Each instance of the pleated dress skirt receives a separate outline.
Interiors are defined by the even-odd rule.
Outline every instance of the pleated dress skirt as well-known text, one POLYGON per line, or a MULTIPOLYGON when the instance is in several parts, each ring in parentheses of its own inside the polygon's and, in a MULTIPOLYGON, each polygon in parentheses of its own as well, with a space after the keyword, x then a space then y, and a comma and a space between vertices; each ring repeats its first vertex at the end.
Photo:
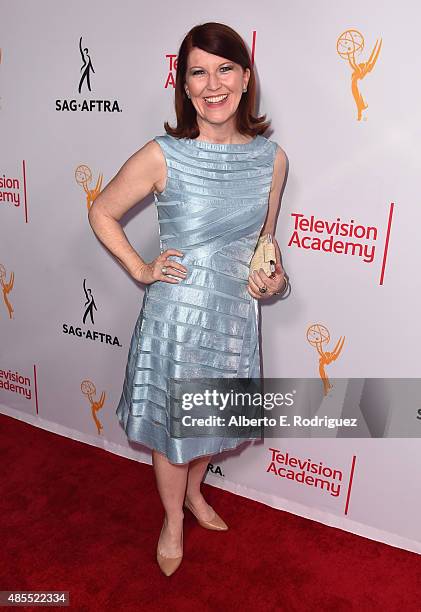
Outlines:
POLYGON ((247 144, 218 144, 186 138, 178 139, 167 134, 155 137, 163 152, 167 166, 167 181, 163 192, 154 194, 158 217, 161 252, 169 248, 179 249, 184 256, 169 256, 172 260, 180 262, 187 268, 186 277, 176 284, 158 281, 146 286, 142 304, 131 338, 121 397, 115 413, 129 440, 163 453, 171 463, 182 464, 200 456, 217 454, 246 442, 248 438, 225 435, 178 437, 172 435, 170 424, 173 381, 177 379, 240 378, 258 380, 261 376, 259 341, 260 320, 257 300, 249 294, 247 288, 250 262, 266 217, 277 144, 259 135, 247 144))

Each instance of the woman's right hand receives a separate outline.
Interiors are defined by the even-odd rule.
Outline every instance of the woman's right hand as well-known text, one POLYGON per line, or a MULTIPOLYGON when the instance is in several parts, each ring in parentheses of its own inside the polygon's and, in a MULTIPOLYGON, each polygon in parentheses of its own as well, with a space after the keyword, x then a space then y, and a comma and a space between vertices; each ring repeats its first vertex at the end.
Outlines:
POLYGON ((171 259, 168 259, 170 255, 183 256, 183 253, 175 249, 167 249, 152 261, 143 266, 132 276, 138 281, 145 284, 151 284, 159 280, 160 281, 171 283, 179 283, 179 280, 169 277, 168 274, 185 279, 187 272, 187 268, 181 264, 171 259), (167 267, 167 274, 162 273, 162 267, 167 267))

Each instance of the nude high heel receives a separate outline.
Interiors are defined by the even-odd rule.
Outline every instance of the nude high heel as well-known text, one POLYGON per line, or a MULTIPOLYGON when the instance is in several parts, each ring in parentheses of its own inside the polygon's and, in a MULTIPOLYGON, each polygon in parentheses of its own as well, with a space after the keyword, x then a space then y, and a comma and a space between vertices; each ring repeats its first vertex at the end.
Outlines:
MULTIPOLYGON (((169 557, 161 553, 157 544, 157 549, 156 556, 158 564, 161 570, 166 576, 170 576, 177 570, 181 563, 183 557, 183 553, 177 557, 169 557)), ((160 533, 161 536, 165 523, 165 518, 160 533)), ((181 544, 183 548, 183 533, 182 531, 181 544)))
POLYGON ((214 510, 214 515, 210 521, 205 521, 202 519, 200 519, 194 511, 187 498, 186 498, 184 502, 184 506, 189 509, 196 518, 199 524, 203 527, 207 529, 220 531, 224 531, 228 530, 228 526, 218 514, 214 510))

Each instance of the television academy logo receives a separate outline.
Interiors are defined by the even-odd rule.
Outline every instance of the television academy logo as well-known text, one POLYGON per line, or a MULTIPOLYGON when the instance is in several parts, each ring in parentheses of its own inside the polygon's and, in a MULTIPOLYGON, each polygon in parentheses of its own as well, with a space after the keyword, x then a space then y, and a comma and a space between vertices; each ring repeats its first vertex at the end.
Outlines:
MULTIPOLYGON (((114 112, 122 112, 118 100, 100 99, 85 98, 81 100, 73 99, 56 99, 55 106, 57 111, 70 111, 93 112, 93 111, 113 113, 114 112)), ((81 63, 80 70, 81 74, 78 85, 78 93, 81 94, 83 89, 91 94, 91 82, 92 74, 96 74, 93 65, 90 49, 82 43, 82 36, 80 36, 79 43, 79 51, 81 58, 81 63)))
MULTIPOLYGON (((4 370, 0 368, 0 390, 8 391, 17 395, 24 397, 28 400, 31 400, 33 395, 32 388, 32 382, 30 377, 20 374, 17 370, 13 371, 9 370, 4 370)), ((36 371, 34 366, 34 376, 36 371)), ((33 380, 36 380, 35 375, 33 380)))
POLYGON ((2 264, 0 264, 0 286, 2 291, 3 301, 7 310, 9 319, 15 318, 13 316, 14 309, 8 297, 14 286, 14 273, 15 272, 11 271, 9 280, 7 280, 7 272, 5 266, 2 264))
POLYGON ((380 230, 374 225, 366 225, 357 222, 352 217, 346 224, 339 216, 335 220, 318 218, 314 214, 310 215, 296 212, 290 213, 293 220, 293 227, 287 243, 287 247, 293 247, 307 251, 315 251, 358 258, 363 262, 371 264, 382 258, 379 285, 383 285, 389 246, 394 208, 394 203, 390 202, 389 211, 382 252, 377 255, 376 244, 380 230))
MULTIPOLYGON (((79 325, 75 325, 67 323, 63 323, 62 328, 64 334, 77 337, 100 342, 108 345, 122 347, 122 345, 117 336, 112 336, 112 334, 91 329, 84 329, 79 325)), ((94 325, 94 310, 98 312, 98 310, 91 287, 87 287, 86 278, 83 281, 83 288, 85 299, 83 307, 82 323, 86 326, 86 320, 89 316, 91 324, 94 325)))
POLYGON ((164 87, 166 90, 170 86, 175 89, 176 72, 177 66, 177 54, 166 54, 166 58, 168 59, 169 63, 168 68, 168 72, 164 87))
POLYGON ((91 410, 91 414, 93 419, 99 435, 103 429, 103 426, 98 417, 97 414, 103 407, 105 402, 105 393, 103 390, 99 399, 100 400, 95 400, 96 390, 94 383, 89 380, 84 380, 81 384, 81 391, 86 397, 89 402, 91 410))
POLYGON ((330 333, 326 326, 319 324, 312 324, 307 330, 306 337, 309 344, 316 348, 319 358, 319 374, 323 383, 324 391, 324 395, 326 396, 332 387, 326 372, 326 366, 329 365, 338 358, 341 353, 344 343, 345 337, 340 337, 333 350, 331 351, 327 351, 323 349, 323 344, 328 344, 330 341, 330 333))
MULTIPOLYGON (((343 470, 327 466, 322 461, 316 462, 307 457, 303 459, 293 456, 286 452, 273 448, 269 448, 270 457, 266 472, 275 476, 306 486, 315 488, 329 494, 333 497, 340 498, 344 482, 344 475, 343 470)), ((346 501, 344 513, 348 513, 350 497, 355 467, 357 457, 353 455, 346 495, 346 501)))
POLYGON ((90 188, 89 185, 92 181, 93 177, 91 169, 87 165, 81 164, 76 168, 75 173, 75 179, 78 185, 82 186, 86 195, 87 210, 89 211, 94 201, 101 191, 103 180, 103 176, 101 172, 97 179, 96 184, 94 188, 90 188))
MULTIPOLYGON (((378 58, 382 44, 382 40, 376 42, 369 58, 366 62, 356 63, 355 55, 361 53, 364 48, 364 36, 357 30, 352 29, 344 31, 338 38, 336 46, 337 52, 341 58, 347 60, 352 72, 351 77, 351 90, 357 109, 357 120, 360 121, 362 117, 362 112, 368 108, 368 104, 364 100, 358 88, 358 82, 366 77, 366 75, 373 70, 378 58)), ((366 120, 366 116, 362 119, 366 120)))
POLYGON ((344 223, 339 216, 334 220, 319 219, 313 215, 307 216, 302 213, 292 212, 293 224, 293 230, 288 242, 288 247, 295 247, 306 250, 321 251, 327 253, 332 253, 361 258, 364 263, 373 263, 375 256, 376 245, 374 244, 378 237, 378 230, 376 226, 367 226, 356 223, 355 219, 350 219, 349 223, 344 223))
POLYGON ((25 223, 28 223, 28 205, 27 190, 26 167, 26 161, 22 159, 22 179, 16 177, 6 176, 5 172, 0 178, 0 205, 11 206, 17 211, 18 209, 22 209, 25 223), (21 200, 23 201, 21 207, 21 200))
POLYGON ((1 202, 10 204, 15 207, 20 207, 20 182, 18 178, 7 177, 4 173, 0 178, 0 189, 1 187, 0 200, 1 202))

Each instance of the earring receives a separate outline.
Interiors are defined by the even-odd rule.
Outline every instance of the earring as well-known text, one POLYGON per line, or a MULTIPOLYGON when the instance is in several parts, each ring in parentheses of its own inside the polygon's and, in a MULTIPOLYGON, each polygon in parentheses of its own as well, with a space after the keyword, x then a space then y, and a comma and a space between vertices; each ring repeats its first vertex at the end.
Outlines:
POLYGON ((243 93, 246 93, 247 91, 247 87, 243 89, 243 93))
POLYGON ((187 90, 186 89, 186 94, 189 99, 190 99, 189 91, 187 90))

